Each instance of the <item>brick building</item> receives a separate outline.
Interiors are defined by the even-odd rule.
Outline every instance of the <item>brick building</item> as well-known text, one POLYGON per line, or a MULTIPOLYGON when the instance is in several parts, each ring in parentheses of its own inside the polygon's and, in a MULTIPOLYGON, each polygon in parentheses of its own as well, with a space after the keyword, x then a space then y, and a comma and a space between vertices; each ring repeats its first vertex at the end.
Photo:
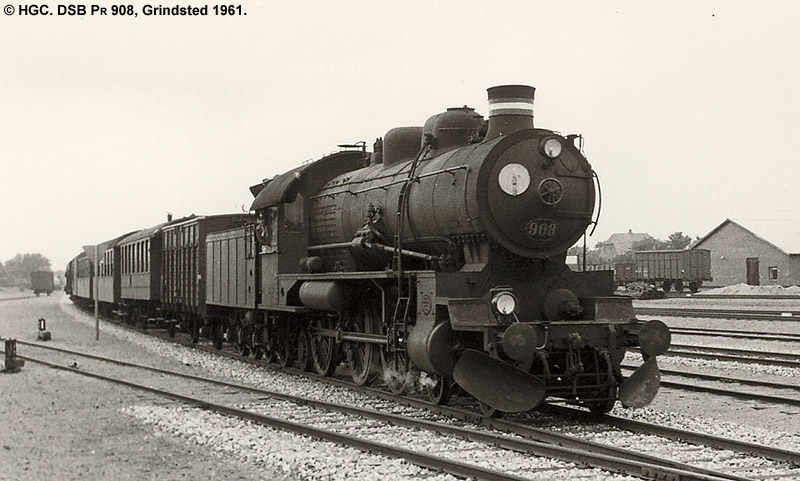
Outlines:
POLYGON ((692 248, 710 249, 711 253, 711 272, 713 279, 709 284, 715 286, 724 286, 745 283, 753 285, 776 285, 783 286, 800 285, 800 223, 796 222, 765 220, 747 220, 748 228, 730 219, 727 219, 698 241, 692 248))

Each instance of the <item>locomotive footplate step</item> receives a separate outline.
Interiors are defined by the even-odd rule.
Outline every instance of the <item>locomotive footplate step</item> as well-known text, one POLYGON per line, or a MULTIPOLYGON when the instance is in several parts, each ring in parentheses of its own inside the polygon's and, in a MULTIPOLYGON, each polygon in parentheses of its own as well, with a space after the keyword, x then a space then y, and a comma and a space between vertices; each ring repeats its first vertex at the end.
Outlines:
POLYGON ((455 380, 463 389, 476 398, 488 405, 499 410, 507 412, 524 412, 533 409, 543 401, 546 395, 546 387, 544 382, 539 378, 524 372, 507 363, 476 350, 468 349, 462 355, 456 363, 453 376, 455 380))

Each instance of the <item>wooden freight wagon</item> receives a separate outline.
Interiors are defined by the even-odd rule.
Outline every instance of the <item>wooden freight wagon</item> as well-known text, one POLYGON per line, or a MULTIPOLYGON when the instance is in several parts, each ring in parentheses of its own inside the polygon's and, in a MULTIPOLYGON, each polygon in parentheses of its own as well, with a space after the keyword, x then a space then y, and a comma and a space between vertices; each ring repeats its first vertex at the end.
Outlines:
POLYGON ((178 320, 183 330, 192 329, 195 342, 198 337, 198 328, 206 324, 208 319, 206 305, 206 238, 208 234, 242 226, 249 221, 249 214, 228 214, 224 215, 195 216, 183 221, 163 227, 162 246, 163 263, 162 268, 161 297, 162 307, 168 311, 170 316, 178 320))
POLYGON ((215 326, 220 327, 214 334, 214 340, 217 345, 222 344, 222 331, 226 329, 229 342, 237 346, 242 354, 249 355, 251 348, 255 349, 255 357, 261 358, 263 328, 257 315, 256 307, 258 296, 256 281, 256 244, 253 224, 234 229, 209 234, 206 239, 206 298, 207 316, 216 320, 215 326))
POLYGON ((209 234, 206 239, 206 263, 207 267, 206 298, 206 303, 209 307, 216 306, 246 310, 256 308, 255 263, 255 239, 252 226, 248 226, 235 229, 209 234))
POLYGON ((642 281, 661 284, 666 293, 673 287, 680 293, 687 284, 692 292, 697 292, 704 281, 712 281, 710 263, 710 251, 705 249, 691 249, 685 250, 640 251, 635 253, 637 278, 642 281))

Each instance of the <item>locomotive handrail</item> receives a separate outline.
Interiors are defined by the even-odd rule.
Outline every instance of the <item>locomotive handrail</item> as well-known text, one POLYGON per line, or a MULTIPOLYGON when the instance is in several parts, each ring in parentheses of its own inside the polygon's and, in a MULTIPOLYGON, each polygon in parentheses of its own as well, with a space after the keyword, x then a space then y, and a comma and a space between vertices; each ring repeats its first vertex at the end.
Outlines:
MULTIPOLYGON (((412 180, 416 182, 420 179, 437 175, 445 173, 452 173, 458 170, 465 169, 469 169, 468 165, 463 165, 431 172, 415 176, 412 180)), ((380 189, 384 189, 392 185, 394 185, 407 182, 407 179, 399 180, 378 186, 371 187, 353 192, 351 194, 358 194, 374 190, 380 189)))
MULTIPOLYGON (((306 250, 311 251, 346 248, 360 247, 385 251, 388 252, 395 252, 394 248, 386 245, 368 242, 360 242, 360 238, 350 242, 345 242, 308 246, 306 250)), ((400 253, 405 256, 417 258, 429 261, 434 261, 440 258, 439 257, 405 249, 400 249, 400 253)))
MULTIPOLYGON (((319 198, 338 195, 348 193, 346 194, 356 195, 367 192, 380 189, 385 189, 391 186, 404 183, 408 181, 408 179, 401 179, 392 182, 355 191, 344 190, 311 196, 310 199, 319 198)), ((420 179, 446 173, 453 175, 453 172, 464 169, 464 170, 468 170, 469 166, 465 165, 461 165, 423 174, 414 177, 413 181, 417 181, 420 179)), ((354 184, 355 182, 350 183, 354 184)))
POLYGON ((588 236, 592 236, 597 226, 602 206, 602 193, 598 174, 596 172, 593 168, 592 171, 592 176, 597 186, 598 198, 598 204, 597 213, 594 220, 592 221, 593 227, 588 236))

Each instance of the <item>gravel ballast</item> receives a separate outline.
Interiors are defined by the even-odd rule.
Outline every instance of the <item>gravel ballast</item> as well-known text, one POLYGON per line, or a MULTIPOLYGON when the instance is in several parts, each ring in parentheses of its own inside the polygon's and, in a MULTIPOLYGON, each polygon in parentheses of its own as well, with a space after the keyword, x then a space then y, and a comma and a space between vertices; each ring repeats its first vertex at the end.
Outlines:
MULTIPOLYGON (((28 363, 19 374, 0 376, 3 392, 10 393, 0 408, 0 418, 6 426, 18 426, 5 439, 0 459, 4 466, 12 466, 8 479, 198 479, 212 476, 223 479, 454 479, 398 461, 238 421, 160 399, 28 363)), ((0 336, 36 341, 36 318, 47 317, 54 345, 92 353, 272 389, 343 404, 360 405, 366 402, 364 396, 350 391, 190 349, 103 323, 100 342, 94 340, 94 319, 74 308, 68 300, 54 297, 3 302, 0 306, 0 336)), ((800 451, 800 418, 794 410, 664 389, 648 409, 628 410, 617 406, 612 413, 800 451)), ((600 477, 617 479, 599 472, 600 477)), ((17 349, 24 356, 24 346, 17 349)))

